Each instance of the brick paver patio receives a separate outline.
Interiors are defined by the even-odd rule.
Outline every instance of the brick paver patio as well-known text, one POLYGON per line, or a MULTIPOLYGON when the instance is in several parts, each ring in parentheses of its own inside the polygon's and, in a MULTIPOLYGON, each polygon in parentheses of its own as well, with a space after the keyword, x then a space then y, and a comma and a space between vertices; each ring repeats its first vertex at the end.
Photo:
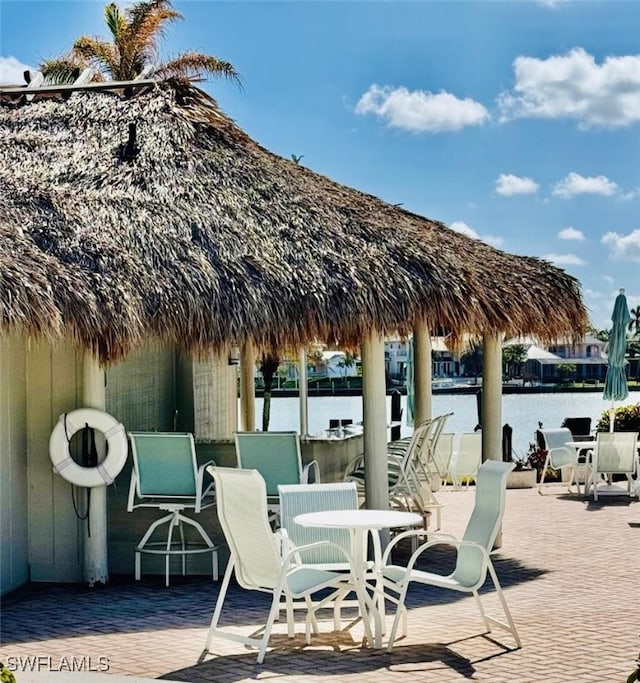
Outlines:
MULTIPOLYGON (((3 598, 0 659, 26 669, 59 671, 55 680, 79 680, 64 671, 71 667, 132 676, 204 683, 232 683, 257 680, 314 681, 446 682, 453 681, 577 683, 626 681, 640 650, 640 530, 628 522, 640 522, 640 505, 634 497, 604 498, 596 504, 569 494, 558 484, 541 496, 531 489, 508 490, 502 547, 494 554, 495 564, 524 645, 516 650, 511 635, 497 631, 486 637, 472 597, 416 586, 410 591, 409 637, 398 641, 393 653, 360 648, 361 624, 337 634, 331 632, 331 620, 321 622, 322 635, 306 647, 302 636, 288 641, 285 624, 277 624, 264 664, 256 665, 255 653, 229 641, 213 641, 216 655, 197 665, 219 586, 206 579, 173 577, 171 588, 165 588, 161 578, 145 577, 141 583, 116 578, 109 586, 31 585, 3 598)), ((229 592, 225 624, 246 634, 265 620, 269 597, 235 588, 229 592)), ((474 491, 443 492, 443 530, 460 534, 472 508, 474 491)), ((431 561, 439 564, 451 562, 450 552, 441 552, 431 561)), ((29 679, 27 674, 17 671, 18 683, 29 679)), ((493 607, 494 592, 486 598, 493 607)))

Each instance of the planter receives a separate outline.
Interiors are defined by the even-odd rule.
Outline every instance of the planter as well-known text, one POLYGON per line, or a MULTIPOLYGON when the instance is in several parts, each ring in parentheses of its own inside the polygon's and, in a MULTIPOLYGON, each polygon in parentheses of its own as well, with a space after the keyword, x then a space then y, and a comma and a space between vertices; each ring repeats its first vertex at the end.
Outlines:
POLYGON ((536 486, 536 469, 521 469, 519 470, 514 470, 509 473, 507 477, 507 489, 532 488, 536 486))

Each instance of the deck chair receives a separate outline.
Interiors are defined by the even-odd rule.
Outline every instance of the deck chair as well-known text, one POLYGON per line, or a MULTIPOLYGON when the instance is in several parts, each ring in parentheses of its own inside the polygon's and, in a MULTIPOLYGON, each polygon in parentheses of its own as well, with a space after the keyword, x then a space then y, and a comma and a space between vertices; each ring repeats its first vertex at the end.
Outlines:
POLYGON ((621 489, 610 485, 613 474, 625 475, 627 480, 627 493, 632 496, 632 478, 637 470, 637 432, 597 432, 596 437, 596 442, 592 458, 591 474, 586 490, 587 495, 590 487, 593 492, 594 500, 598 501, 598 495, 626 493, 621 489))
MULTIPOLYGON (((294 556, 321 549, 328 541, 294 548, 284 551, 278 541, 279 535, 272 532, 268 518, 267 491, 264 478, 255 470, 209 467, 209 471, 215 480, 218 516, 226 540, 229 546, 230 556, 213 614, 204 649, 199 659, 200 664, 210 651, 212 641, 215 637, 222 638, 258 648, 257 663, 263 661, 274 621, 278 615, 281 596, 287 601, 288 635, 292 637, 294 628, 292 603, 293 599, 305 599, 307 610, 306 621, 306 643, 310 644, 311 632, 318 633, 316 612, 352 590, 349 574, 325 570, 309 564, 294 562, 294 556), (265 626, 249 636, 244 636, 219 628, 218 624, 232 574, 242 588, 272 594, 272 603, 265 626), (323 589, 333 589, 321 600, 313 603, 309 597, 323 589)), ((349 553, 343 550, 345 562, 349 562, 349 553)))
POLYGON ((436 465, 442 485, 445 486, 447 481, 451 465, 451 461, 453 456, 454 434, 449 432, 442 432, 436 445, 434 456, 434 461, 436 465))
MULTIPOLYGON (((413 582, 473 594, 487 632, 491 632, 491 626, 498 626, 511 634, 520 648, 521 642, 490 557, 490 553, 501 525, 505 506, 507 474, 515 467, 514 463, 490 460, 483 463, 477 472, 475 505, 461 541, 446 534, 432 534, 419 530, 406 531, 396 537, 385 550, 382 569, 384 588, 399 593, 399 605, 404 606, 408 587, 413 582), (428 549, 440 544, 454 545, 457 549, 457 558, 454 570, 447 576, 417 569, 416 562, 428 549), (412 554, 406 567, 388 563, 394 546, 407 537, 426 535, 428 540, 412 554), (488 571, 497 593, 506 621, 499 620, 487 614, 480 599, 479 591, 485 582, 488 571)), ((401 617, 405 610, 397 609, 389 639, 388 650, 392 650, 401 617)))
POLYGON ((477 432, 463 433, 459 435, 457 451, 453 454, 450 465, 449 472, 449 476, 452 482, 454 489, 461 490, 464 483, 468 488, 471 480, 475 480, 477 471, 481 464, 482 460, 482 433, 478 430, 477 432))
MULTIPOLYGON (((428 423, 416 427, 410 439, 403 447, 394 442, 388 445, 387 462, 387 471, 389 502, 400 509, 424 514, 427 508, 421 492, 421 486, 414 466, 418 451, 429 429, 428 423)), ((354 482, 357 487, 359 496, 363 498, 365 487, 365 469, 364 456, 360 455, 347 464, 343 481, 348 482, 354 482)))
POLYGON ((139 508, 155 508, 168 513, 150 525, 135 549, 135 580, 141 580, 141 554, 163 555, 165 559, 165 585, 169 587, 170 559, 175 556, 180 556, 182 561, 182 574, 186 575, 186 559, 188 555, 211 553, 213 579, 218 580, 218 550, 200 523, 182 513, 188 509, 196 514, 215 504, 215 492, 213 482, 205 473, 205 469, 213 460, 198 467, 193 436, 189 433, 128 432, 133 458, 133 467, 130 482, 127 509, 129 513, 139 508), (185 526, 194 529, 200 537, 198 542, 186 541, 185 526), (165 540, 153 540, 154 534, 165 525, 169 528, 165 540), (174 539, 174 532, 177 527, 179 540, 174 539))
POLYGON ((279 502, 278 485, 318 483, 320 479, 318 463, 314 460, 303 467, 301 455, 299 435, 294 431, 272 432, 235 432, 235 447, 238 467, 244 469, 256 469, 262 476, 266 484, 268 505, 272 521, 277 522, 279 511, 279 502))
MULTIPOLYGON (((295 556, 297 561, 323 569, 346 572, 350 571, 349 563, 344 551, 350 552, 350 534, 346 529, 309 527, 304 527, 295 523, 294 518, 299 514, 329 510, 358 510, 358 494, 355 482, 342 483, 287 485, 279 485, 281 534, 292 547, 314 544, 314 548, 304 551, 298 551, 295 556), (315 545, 322 541, 329 541, 332 545, 315 545)), ((334 605, 334 629, 340 630, 340 607, 348 604, 339 602, 334 605)), ((306 605, 294 602, 293 608, 306 607, 306 605)), ((281 609, 286 606, 281 603, 281 609)))
POLYGON ((569 483, 569 492, 574 481, 576 485, 577 493, 580 494, 580 487, 578 475, 578 452, 575 447, 568 444, 574 440, 572 433, 569 428, 561 428, 557 429, 541 429, 537 430, 537 434, 541 436, 543 446, 547 453, 540 480, 537 487, 538 493, 542 494, 542 489, 547 471, 550 468, 559 470, 563 467, 567 467, 571 468, 569 483))

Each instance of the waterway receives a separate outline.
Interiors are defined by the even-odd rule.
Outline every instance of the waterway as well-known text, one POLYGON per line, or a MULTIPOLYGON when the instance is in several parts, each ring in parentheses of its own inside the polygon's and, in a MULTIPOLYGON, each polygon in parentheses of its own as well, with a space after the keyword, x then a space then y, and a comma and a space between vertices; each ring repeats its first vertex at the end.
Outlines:
MULTIPOLYGON (((592 430, 603 412, 610 407, 610 403, 603 401, 601 392, 588 393, 561 393, 515 394, 504 395, 502 402, 502 423, 511 425, 513 432, 513 448, 515 456, 524 456, 540 421, 547 428, 559 428, 565 417, 592 417, 592 430)), ((330 419, 352 419, 355 424, 362 420, 362 396, 345 397, 310 397, 308 404, 309 434, 319 434, 328 428, 330 419)), ((476 396, 467 394, 445 394, 435 393, 433 397, 433 416, 452 412, 444 431, 456 433, 473 431, 478 421, 476 396)), ((279 397, 272 400, 269 430, 299 430, 299 399, 295 397, 279 397)), ((627 399, 616 405, 626 405, 640 402, 640 392, 632 392, 627 399)), ((263 399, 256 397, 256 426, 260 427, 263 399)), ((402 436, 409 435, 412 430, 403 416, 402 436)), ((406 396, 402 396, 400 402, 406 417, 406 396)), ((390 419, 390 400, 387 396, 387 414, 390 419)))

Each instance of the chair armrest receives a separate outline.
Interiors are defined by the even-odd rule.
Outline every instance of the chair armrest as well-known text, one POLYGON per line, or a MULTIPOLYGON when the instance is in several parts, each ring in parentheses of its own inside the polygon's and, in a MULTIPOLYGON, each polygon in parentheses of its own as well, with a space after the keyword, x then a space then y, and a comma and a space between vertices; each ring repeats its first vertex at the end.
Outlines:
POLYGON ((307 464, 303 468, 302 475, 302 479, 301 483, 305 484, 310 483, 320 483, 320 472, 318 463, 315 459, 307 464), (312 478, 310 481, 310 473, 314 473, 312 478))
POLYGON ((345 468, 345 473, 342 481, 347 481, 347 477, 361 466, 363 465, 364 459, 364 455, 361 454, 351 459, 347 464, 345 468))
POLYGON ((410 560, 422 553, 427 547, 431 547, 440 544, 444 544, 455 545, 458 541, 457 537, 443 532, 430 532, 424 529, 412 529, 400 533, 393 537, 393 538, 387 546, 382 557, 382 566, 386 565, 393 549, 399 542, 407 538, 414 538, 425 537, 428 539, 426 544, 424 544, 417 549, 411 557, 410 560))
POLYGON ((291 546, 291 542, 282 535, 283 563, 287 566, 291 564, 291 560, 297 556, 299 561, 296 563, 304 565, 304 562, 300 562, 299 553, 303 551, 315 548, 329 546, 337 549, 344 555, 350 566, 353 566, 354 561, 351 555, 346 549, 339 545, 330 541, 319 541, 299 546, 291 546), (285 550, 286 541, 289 541, 289 550, 285 550))
MULTIPOLYGON (((201 510, 202 499, 210 492, 213 487, 213 481, 203 492, 204 482, 204 475, 207 467, 216 465, 215 461, 211 460, 203 464, 199 467, 196 476, 196 490, 195 513, 199 513, 201 510)), ((209 472, 206 473, 211 476, 209 472)))
POLYGON ((481 553, 483 563, 488 564, 490 561, 489 553, 485 547, 473 541, 469 541, 455 538, 455 537, 448 538, 444 534, 441 538, 437 538, 422 545, 414 552, 407 563, 405 575, 401 582, 402 583, 409 579, 418 558, 428 549, 438 545, 448 545, 456 547, 458 550, 462 547, 476 548, 481 553))

